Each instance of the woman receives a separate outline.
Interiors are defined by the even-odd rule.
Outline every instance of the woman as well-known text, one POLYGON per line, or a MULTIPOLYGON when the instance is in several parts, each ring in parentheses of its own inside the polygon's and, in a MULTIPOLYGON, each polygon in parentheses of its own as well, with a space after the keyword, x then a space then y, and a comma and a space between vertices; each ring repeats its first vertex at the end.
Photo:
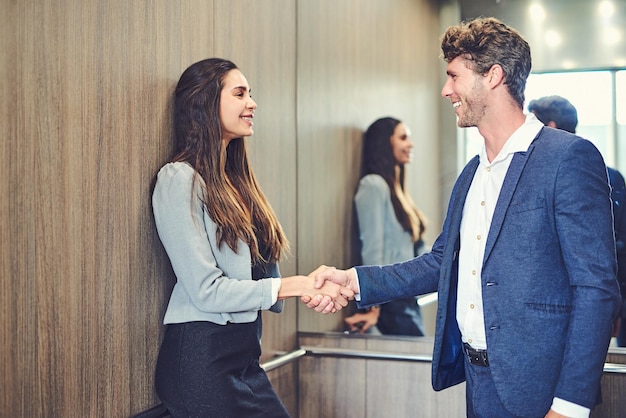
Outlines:
POLYGON ((280 224, 261 190, 249 165, 244 138, 251 135, 256 104, 251 97, 247 80, 232 62, 215 58, 196 62, 183 73, 176 88, 174 106, 174 157, 159 171, 153 195, 153 208, 157 230, 170 260, 177 279, 165 314, 164 323, 168 324, 157 361, 155 381, 157 393, 173 417, 289 417, 259 364, 261 328, 261 310, 282 311, 284 298, 321 293, 332 296, 337 310, 347 303, 346 297, 353 296, 345 289, 324 287, 320 293, 314 289, 312 277, 297 276, 280 279, 277 263, 289 245, 280 224))
MULTIPOLYGON (((405 165, 411 161, 413 148, 408 127, 399 120, 386 116, 372 123, 363 136, 361 176, 357 191, 354 198, 361 248, 361 263, 367 265, 380 265, 400 262, 414 257, 423 245, 422 238, 425 227, 424 219, 405 189, 405 165)), ((345 321, 351 331, 366 332, 375 326, 382 334, 424 336, 423 320, 416 297, 393 301, 347 317, 345 321)))

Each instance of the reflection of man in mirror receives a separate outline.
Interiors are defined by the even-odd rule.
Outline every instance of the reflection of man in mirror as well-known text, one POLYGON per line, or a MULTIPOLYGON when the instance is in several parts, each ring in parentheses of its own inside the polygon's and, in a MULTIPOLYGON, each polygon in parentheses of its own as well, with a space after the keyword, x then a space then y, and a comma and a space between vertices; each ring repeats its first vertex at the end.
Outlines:
MULTIPOLYGON (((615 169, 607 167, 609 181, 611 188, 611 199, 613 203, 613 211, 614 227, 618 265, 618 279, 623 299, 621 313, 615 324, 617 345, 621 347, 626 347, 626 221, 624 207, 626 203, 626 187, 624 178, 620 172, 615 169)), ((548 126, 574 133, 578 124, 577 110, 568 100, 560 96, 555 95, 544 97, 530 101, 528 108, 541 122, 548 126)))

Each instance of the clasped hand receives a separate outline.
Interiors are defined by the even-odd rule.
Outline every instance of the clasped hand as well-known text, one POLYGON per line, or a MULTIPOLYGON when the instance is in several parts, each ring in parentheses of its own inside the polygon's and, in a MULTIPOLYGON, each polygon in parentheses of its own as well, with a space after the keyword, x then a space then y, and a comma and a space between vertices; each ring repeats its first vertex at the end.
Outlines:
POLYGON ((333 267, 322 265, 308 275, 314 279, 314 287, 319 290, 319 293, 312 295, 306 295, 301 296, 301 300, 307 307, 324 314, 336 312, 347 305, 349 300, 353 299, 355 293, 358 293, 358 288, 356 284, 356 277, 353 270, 339 270, 333 267), (339 291, 339 296, 334 299, 328 291, 339 291))

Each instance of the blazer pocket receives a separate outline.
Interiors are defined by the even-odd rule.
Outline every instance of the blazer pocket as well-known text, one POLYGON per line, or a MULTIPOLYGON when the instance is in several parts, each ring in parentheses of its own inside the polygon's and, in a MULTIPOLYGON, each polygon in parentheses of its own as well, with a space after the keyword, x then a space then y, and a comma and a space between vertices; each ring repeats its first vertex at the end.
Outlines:
POLYGON ((541 303, 535 302, 533 303, 529 302, 525 302, 526 309, 530 312, 539 314, 552 315, 569 315, 572 309, 571 305, 563 304, 557 304, 541 303))
POLYGON ((517 202, 511 202, 508 212, 512 214, 515 214, 541 209, 545 206, 544 198, 540 197, 536 197, 538 198, 517 202))

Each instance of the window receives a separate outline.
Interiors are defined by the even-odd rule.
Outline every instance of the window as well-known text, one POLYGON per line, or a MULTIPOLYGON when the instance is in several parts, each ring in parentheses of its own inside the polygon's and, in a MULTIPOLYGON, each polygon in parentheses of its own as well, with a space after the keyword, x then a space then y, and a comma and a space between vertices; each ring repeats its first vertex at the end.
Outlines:
MULTIPOLYGON (((626 71, 595 71, 531 74, 528 80, 525 93, 526 107, 531 100, 544 96, 558 95, 567 99, 577 108, 578 118, 577 134, 588 139, 596 145, 602 154, 607 165, 615 167, 622 171, 626 171, 626 71)), ((465 156, 464 161, 459 161, 461 168, 468 160, 479 152, 482 146, 482 140, 476 128, 458 130, 461 137, 460 144, 463 148, 460 154, 465 156)))
POLYGON ((626 170, 626 70, 616 72, 615 82, 616 100, 616 142, 616 156, 617 154, 616 166, 623 174, 626 170))

